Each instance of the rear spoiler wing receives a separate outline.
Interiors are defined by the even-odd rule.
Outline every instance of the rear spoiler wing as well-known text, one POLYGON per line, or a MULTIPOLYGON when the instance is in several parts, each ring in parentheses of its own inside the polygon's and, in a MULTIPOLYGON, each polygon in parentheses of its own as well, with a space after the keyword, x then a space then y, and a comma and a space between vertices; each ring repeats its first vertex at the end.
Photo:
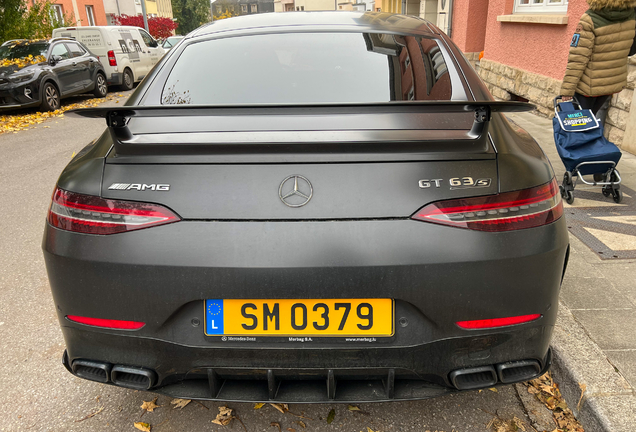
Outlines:
MULTIPOLYGON (((166 117, 245 116, 263 114, 271 115, 326 114, 338 115, 356 114, 393 113, 425 114, 430 113, 449 113, 474 112, 473 126, 466 136, 466 140, 474 142, 482 141, 489 131, 487 127, 493 112, 519 112, 535 110, 535 106, 524 102, 502 101, 399 101, 379 104, 326 104, 304 105, 273 105, 267 104, 242 106, 196 105, 132 106, 76 109, 68 111, 67 114, 90 118, 105 118, 115 148, 115 152, 119 155, 147 154, 153 145, 164 147, 177 147, 202 144, 201 139, 190 136, 196 134, 185 134, 177 140, 160 139, 157 134, 152 134, 152 138, 140 139, 140 136, 135 136, 128 127, 128 123, 131 118, 166 117)), ((421 141, 421 136, 418 140, 411 137, 403 141, 421 141)))

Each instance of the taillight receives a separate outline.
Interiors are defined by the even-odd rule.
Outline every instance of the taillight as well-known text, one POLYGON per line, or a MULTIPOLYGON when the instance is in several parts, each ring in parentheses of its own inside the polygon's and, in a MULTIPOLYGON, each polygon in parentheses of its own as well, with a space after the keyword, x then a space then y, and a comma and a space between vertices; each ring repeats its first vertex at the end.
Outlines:
POLYGON ((465 321, 460 321, 456 323, 460 328, 467 329, 481 329, 494 328, 515 325, 534 321, 540 318, 542 314, 533 314, 527 315, 492 319, 488 319, 465 321))
POLYGON ((563 213, 563 207, 557 182, 555 178, 551 182, 533 188, 493 195, 472 198, 458 199, 437 202, 427 205, 413 215, 412 219, 468 229, 493 232, 514 230, 535 227, 551 223, 559 219, 563 213))
POLYGON ((117 63, 114 51, 112 50, 111 50, 107 52, 107 55, 110 67, 111 66, 117 66, 117 63))
POLYGON ((97 327, 117 329, 134 330, 142 328, 145 324, 144 322, 129 321, 123 320, 103 319, 77 316, 72 315, 68 315, 65 317, 71 321, 83 324, 97 327))
POLYGON ((128 201, 104 199, 94 196, 73 193, 56 188, 54 192, 48 215, 48 221, 53 226, 65 230, 90 234, 111 234, 125 232, 175 222, 180 220, 179 216, 163 206, 155 204, 128 201))

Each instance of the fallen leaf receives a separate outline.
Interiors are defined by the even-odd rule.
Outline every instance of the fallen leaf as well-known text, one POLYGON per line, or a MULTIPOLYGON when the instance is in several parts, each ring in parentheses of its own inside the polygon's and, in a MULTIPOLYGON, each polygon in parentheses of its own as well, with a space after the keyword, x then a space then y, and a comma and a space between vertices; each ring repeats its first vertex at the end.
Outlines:
POLYGON ((515 416, 514 418, 513 416, 513 421, 515 426, 525 432, 526 430, 523 421, 515 416))
POLYGON ((156 397, 151 401, 144 401, 142 405, 141 404, 141 409, 142 409, 149 412, 153 412, 155 408, 160 407, 160 406, 156 404, 158 397, 156 397))
POLYGON ((553 396, 555 396, 555 389, 549 386, 545 385, 541 385, 540 387, 542 391, 543 391, 553 396))
POLYGON ((374 432, 371 428, 367 426, 367 432, 374 432))
POLYGON ((225 406, 223 406, 218 408, 220 412, 212 422, 213 423, 225 426, 229 424, 233 418, 232 413, 233 410, 225 406))
POLYGON ((75 422, 80 422, 92 417, 98 414, 104 410, 104 407, 101 407, 96 411, 92 413, 89 414, 83 418, 78 420, 75 420, 75 422))
POLYGON ((494 388, 489 388, 489 390, 494 392, 497 393, 498 393, 498 390, 497 389, 493 387, 494 388))
POLYGON ((532 386, 529 386, 528 388, 528 392, 532 394, 536 394, 540 393, 540 390, 539 390, 532 386))
POLYGON ((271 407, 272 406, 279 411, 284 414, 285 412, 289 410, 288 404, 283 404, 277 403, 279 404, 270 403, 271 407))
POLYGON ((326 420, 328 424, 331 424, 333 421, 335 417, 335 409, 331 409, 331 410, 328 415, 326 420))
POLYGON ((271 422, 270 425, 272 427, 278 427, 279 432, 281 431, 281 427, 279 423, 275 422, 271 422))
POLYGON ((173 409, 180 408, 178 409, 182 409, 186 406, 192 401, 188 399, 174 399, 170 402, 173 406, 174 405, 173 409))
POLYGON ((296 423, 300 425, 302 428, 306 428, 306 424, 305 423, 301 421, 297 421, 296 423))
POLYGON ((139 422, 135 422, 134 425, 135 428, 141 431, 146 432, 150 432, 151 430, 151 425, 148 423, 139 422))
POLYGON ((577 404, 577 411, 580 410, 580 406, 584 396, 586 389, 586 384, 579 383, 579 386, 581 390, 581 393, 580 398, 577 404))
POLYGON ((255 403, 254 405, 254 409, 257 410, 261 408, 266 404, 263 403, 255 403))
POLYGON ((350 405, 348 407, 349 412, 350 411, 360 411, 360 408, 356 406, 350 405))
POLYGON ((293 428, 287 428, 287 431, 291 432, 295 432, 297 431, 293 428))

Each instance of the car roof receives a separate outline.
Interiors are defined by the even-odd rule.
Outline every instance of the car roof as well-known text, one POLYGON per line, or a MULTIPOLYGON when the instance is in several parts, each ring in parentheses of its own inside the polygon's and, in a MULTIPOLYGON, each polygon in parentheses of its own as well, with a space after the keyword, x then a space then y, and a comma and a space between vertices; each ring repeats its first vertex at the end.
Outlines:
POLYGON ((334 30, 347 28, 365 32, 397 32, 433 34, 438 32, 425 20, 418 17, 375 12, 318 11, 320 12, 300 12, 268 13, 247 15, 214 21, 195 30, 189 34, 189 39, 221 32, 248 30, 258 33, 266 33, 277 27, 298 27, 302 26, 302 31, 321 30, 334 30))

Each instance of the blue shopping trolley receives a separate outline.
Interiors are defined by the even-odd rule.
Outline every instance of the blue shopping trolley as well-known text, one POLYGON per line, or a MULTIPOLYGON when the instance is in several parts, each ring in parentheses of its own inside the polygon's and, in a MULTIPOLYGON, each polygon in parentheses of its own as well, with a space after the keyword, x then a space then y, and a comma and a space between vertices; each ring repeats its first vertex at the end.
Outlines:
POLYGON ((616 167, 621 157, 621 152, 618 147, 604 137, 602 125, 589 109, 582 109, 576 98, 564 103, 559 95, 554 100, 555 117, 553 119, 553 127, 555 143, 560 157, 566 169, 560 189, 562 198, 571 205, 575 199, 573 193, 578 179, 588 185, 597 185, 602 186, 602 194, 607 197, 611 196, 616 203, 620 203, 622 199, 622 193, 620 189, 621 177, 616 167), (593 175, 593 181, 585 180, 584 175, 593 175))

